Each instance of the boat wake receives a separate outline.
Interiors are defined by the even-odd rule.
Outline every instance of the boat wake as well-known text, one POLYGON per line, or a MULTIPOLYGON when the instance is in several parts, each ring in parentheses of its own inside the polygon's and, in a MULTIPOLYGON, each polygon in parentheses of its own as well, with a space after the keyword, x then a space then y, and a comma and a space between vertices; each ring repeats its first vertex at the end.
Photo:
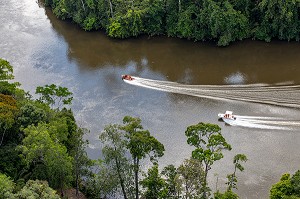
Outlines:
POLYGON ((208 98, 222 100, 231 100, 260 103, 289 107, 300 108, 300 85, 279 85, 273 86, 265 84, 234 85, 187 85, 174 82, 154 80, 136 77, 132 77, 134 80, 124 80, 126 83, 138 86, 162 91, 181 94, 205 98, 208 98))
POLYGON ((237 120, 231 120, 229 119, 225 121, 228 124, 234 126, 239 126, 251 128, 268 129, 286 130, 290 130, 299 129, 300 125, 300 121, 294 121, 284 120, 283 118, 269 117, 263 117, 247 116, 243 116, 235 115, 236 119, 237 120))

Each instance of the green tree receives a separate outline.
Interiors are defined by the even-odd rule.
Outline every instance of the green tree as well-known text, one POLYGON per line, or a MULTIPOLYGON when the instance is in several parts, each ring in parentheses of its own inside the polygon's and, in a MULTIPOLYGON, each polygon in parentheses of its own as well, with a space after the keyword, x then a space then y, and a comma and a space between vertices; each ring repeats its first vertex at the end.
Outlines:
POLYGON ((126 136, 128 139, 127 147, 132 157, 133 161, 134 170, 135 188, 135 199, 139 199, 139 185, 138 181, 139 177, 138 178, 140 163, 140 161, 148 155, 149 156, 151 161, 155 161, 157 157, 162 157, 164 153, 164 146, 157 139, 150 135, 150 132, 147 130, 143 130, 143 128, 141 124, 141 119, 128 116, 125 116, 123 119, 124 126, 122 126, 122 129, 126 132, 126 136))
POLYGON ((36 94, 40 94, 41 96, 38 100, 49 105, 60 107, 63 103, 63 105, 68 105, 72 103, 73 97, 71 97, 72 93, 72 92, 69 91, 68 88, 59 86, 58 87, 54 84, 50 84, 52 85, 46 85, 43 87, 40 86, 36 88, 36 94))
POLYGON ((94 173, 91 177, 87 178, 86 185, 85 187, 88 198, 95 199, 111 197, 113 198, 117 198, 118 194, 119 180, 116 172, 114 172, 113 168, 109 166, 104 164, 105 163, 101 160, 97 160, 99 161, 95 161, 95 167, 94 165, 95 171, 92 173, 94 173))
POLYGON ((178 184, 178 171, 174 165, 169 165, 165 167, 164 168, 162 171, 162 175, 164 176, 166 185, 165 184, 167 191, 167 197, 165 198, 171 198, 176 199, 174 198, 179 198, 179 197, 181 193, 181 189, 178 184))
POLYGON ((14 196, 13 192, 15 188, 15 184, 14 183, 10 178, 5 175, 1 173, 0 174, 0 198, 3 199, 13 199, 14 197, 14 196))
POLYGON ((158 169, 158 164, 154 164, 154 165, 152 168, 148 169, 148 172, 144 179, 140 182, 141 184, 146 190, 144 194, 145 198, 150 199, 160 199, 165 198, 167 197, 167 193, 166 184, 164 180, 161 176, 158 169))
POLYGON ((196 147, 196 149, 192 151, 192 158, 199 160, 203 163, 204 167, 204 178, 202 186, 203 186, 203 198, 208 198, 209 188, 207 185, 207 174, 214 162, 219 160, 223 157, 222 150, 231 150, 231 146, 227 143, 225 139, 221 133, 221 129, 218 125, 200 122, 199 124, 189 126, 185 132, 185 134, 187 137, 187 143, 192 146, 196 147))
POLYGON ((205 0, 200 15, 200 26, 208 29, 208 33, 203 33, 199 35, 207 35, 204 37, 209 38, 216 39, 219 46, 226 46, 231 42, 237 40, 241 40, 245 38, 249 35, 250 30, 249 29, 249 19, 240 12, 234 9, 230 2, 226 1, 221 1, 205 0))
POLYGON ((142 4, 141 7, 144 8, 144 14, 142 18, 144 30, 143 31, 147 34, 152 36, 155 35, 159 35, 164 33, 164 25, 165 27, 164 20, 165 11, 164 8, 164 1, 158 0, 144 0, 140 3, 142 4))
POLYGON ((40 166, 45 169, 44 171, 37 174, 37 175, 42 177, 38 179, 49 179, 51 187, 60 189, 62 194, 65 187, 69 184, 72 179, 72 174, 71 176, 72 168, 72 159, 67 153, 66 147, 58 142, 56 137, 51 138, 48 125, 44 124, 40 124, 36 127, 34 126, 30 126, 24 129, 25 136, 20 147, 22 154, 28 168, 32 167, 36 168, 40 166))
POLYGON ((180 0, 166 0, 165 3, 165 9, 166 11, 165 16, 166 26, 165 24, 166 33, 168 36, 172 36, 173 37, 177 36, 178 30, 177 26, 179 18, 180 4, 177 2, 180 2, 180 0))
POLYGON ((73 176, 74 174, 76 192, 76 196, 78 196, 79 192, 79 185, 82 180, 82 177, 91 175, 90 170, 93 165, 93 163, 91 159, 89 159, 85 150, 88 144, 88 141, 83 138, 87 131, 86 129, 79 128, 75 133, 74 131, 72 138, 70 138, 70 140, 74 145, 74 146, 70 152, 70 154, 73 158, 73 176))
POLYGON ((6 132, 11 128, 12 128, 15 122, 15 118, 17 114, 18 110, 16 102, 16 100, 12 97, 13 96, 0 94, 0 127, 1 131, 0 138, 0 146, 2 145, 6 132))
POLYGON ((3 173, 11 177, 15 180, 17 180, 20 176, 24 167, 24 164, 23 164, 19 155, 19 152, 15 149, 17 148, 17 144, 15 143, 11 143, 9 144, 3 145, 0 149, 0 155, 1 159, 0 164, 0 173, 3 173))
POLYGON ((294 194, 300 197, 300 170, 298 170, 291 178, 291 182, 293 189, 294 194))
POLYGON ((60 199, 59 195, 56 194, 56 191, 49 187, 47 182, 45 181, 41 181, 37 180, 33 181, 34 180, 29 180, 23 188, 16 194, 16 198, 19 199, 60 199))
POLYGON ((128 9, 126 13, 117 15, 113 18, 111 18, 110 23, 108 26, 107 31, 108 29, 108 35, 115 38, 127 38, 131 36, 137 36, 143 33, 143 23, 142 18, 144 14, 144 10, 134 9, 128 9))
POLYGON ((219 191, 214 194, 214 199, 237 199, 239 198, 238 195, 230 190, 226 190, 228 191, 225 191, 225 193, 220 193, 219 191))
POLYGON ((228 190, 231 191, 233 187, 237 189, 236 182, 237 184, 237 180, 236 173, 237 169, 242 172, 244 169, 244 168, 241 164, 241 162, 246 162, 248 160, 246 156, 247 155, 242 154, 239 154, 235 155, 233 160, 234 168, 234 172, 231 174, 227 176, 228 180, 229 181, 225 184, 228 184, 228 190))
POLYGON ((258 6, 260 17, 259 25, 256 31, 256 38, 270 42, 272 38, 276 38, 288 40, 288 41, 294 39, 298 41, 299 39, 299 25, 300 27, 299 18, 299 2, 290 0, 286 1, 277 1, 263 0, 259 2, 258 6))
POLYGON ((111 166, 113 171, 115 171, 118 177, 124 199, 127 199, 129 194, 131 193, 130 188, 131 190, 131 184, 132 175, 132 171, 130 167, 130 163, 127 157, 126 156, 126 145, 127 143, 125 139, 124 135, 125 134, 120 131, 121 126, 114 124, 116 125, 109 125, 105 126, 104 130, 100 135, 99 137, 102 142, 104 145, 103 149, 102 147, 102 152, 104 156, 104 161, 106 164, 111 166))
POLYGON ((10 80, 14 79, 13 72, 13 68, 8 61, 4 60, 0 58, 0 81, 3 81, 10 80))
POLYGON ((279 182, 273 185, 270 191, 270 199, 281 199, 286 197, 287 196, 291 196, 293 191, 293 189, 290 178, 290 174, 286 173, 288 174, 283 174, 279 182))
MULTIPOLYGON (((192 157, 190 159, 186 159, 178 168, 178 178, 177 183, 179 184, 180 188, 183 188, 183 192, 184 194, 183 198, 201 198, 204 192, 206 187, 202 185, 204 185, 204 179, 205 175, 203 166, 201 161, 192 157)), ((178 193, 182 192, 180 191, 182 190, 178 189, 178 193)))
POLYGON ((14 78, 13 72, 13 68, 8 61, 5 60, 0 58, 0 93, 8 95, 14 94, 16 90, 17 89, 15 88, 21 84, 17 82, 13 83, 10 83, 7 81, 15 79, 14 78))
POLYGON ((47 122, 48 120, 48 115, 50 111, 50 109, 47 105, 39 103, 34 101, 28 100, 29 101, 25 101, 23 105, 20 108, 20 113, 18 117, 18 121, 23 128, 25 128, 30 125, 36 125, 41 122, 47 122))

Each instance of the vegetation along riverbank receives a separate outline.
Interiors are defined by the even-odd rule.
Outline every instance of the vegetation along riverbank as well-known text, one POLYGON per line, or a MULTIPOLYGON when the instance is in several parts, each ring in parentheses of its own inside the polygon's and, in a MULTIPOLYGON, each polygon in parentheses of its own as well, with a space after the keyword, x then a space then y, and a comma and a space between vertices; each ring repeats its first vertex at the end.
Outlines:
POLYGON ((51 7, 55 15, 61 19, 70 19, 76 23, 85 30, 104 30, 108 36, 115 38, 126 38, 143 34, 150 35, 166 35, 172 37, 186 38, 197 41, 215 41, 218 46, 225 46, 234 41, 250 38, 269 42, 273 39, 288 40, 286 41, 294 40, 299 41, 300 31, 300 5, 298 1, 276 1, 262 0, 258 1, 244 0, 195 0, 122 0, 124 1, 112 0, 45 0, 45 5, 51 7))

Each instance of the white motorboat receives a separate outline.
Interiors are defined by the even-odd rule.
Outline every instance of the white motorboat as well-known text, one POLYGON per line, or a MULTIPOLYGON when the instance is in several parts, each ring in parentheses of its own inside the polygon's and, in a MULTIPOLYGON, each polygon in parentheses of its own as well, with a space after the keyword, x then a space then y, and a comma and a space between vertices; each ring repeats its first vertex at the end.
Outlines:
POLYGON ((218 116, 221 120, 222 118, 224 122, 228 123, 228 121, 232 120, 236 120, 236 116, 234 116, 232 111, 226 111, 224 114, 220 113, 219 112, 218 116))

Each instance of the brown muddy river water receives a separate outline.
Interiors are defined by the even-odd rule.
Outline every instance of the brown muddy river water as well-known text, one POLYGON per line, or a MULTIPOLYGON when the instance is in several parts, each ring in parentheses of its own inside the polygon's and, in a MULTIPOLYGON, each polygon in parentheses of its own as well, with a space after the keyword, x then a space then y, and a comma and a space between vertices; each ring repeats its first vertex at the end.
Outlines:
POLYGON ((57 20, 49 10, 45 9, 32 0, 0 0, 0 57, 9 60, 14 67, 16 80, 21 82, 23 88, 33 94, 37 86, 52 83, 68 87, 74 94, 73 108, 78 124, 91 130, 87 138, 91 141, 88 153, 91 158, 99 158, 101 145, 97 137, 107 123, 120 123, 124 116, 128 115, 142 118, 143 126, 165 145, 166 152, 159 165, 173 164, 178 165, 191 154, 192 147, 187 145, 184 133, 187 126, 201 122, 215 123, 221 126, 223 135, 232 146, 233 150, 225 153, 222 160, 213 165, 210 175, 210 182, 214 192, 217 178, 219 188, 224 188, 227 174, 233 171, 232 159, 235 154, 240 153, 246 154, 249 160, 245 165, 245 171, 238 174, 238 193, 242 199, 268 198, 270 186, 279 180, 281 175, 286 172, 293 173, 300 168, 300 126, 300 108, 292 108, 299 105, 299 87, 286 85, 300 85, 300 44, 295 42, 277 42, 268 43, 253 41, 242 41, 225 48, 219 48, 209 43, 196 43, 184 40, 161 37, 152 38, 144 37, 120 41, 107 38, 102 32, 84 32, 72 23, 57 20), (232 111, 243 119, 230 126, 218 121, 217 114, 227 110, 232 111), (121 74, 130 74, 140 78, 135 82, 124 83, 121 79, 121 74), (275 101, 284 106, 276 106, 264 103, 275 101), (242 99, 256 99, 255 103, 240 100, 242 99), (236 85, 255 84, 245 88, 236 85), (292 105, 285 108, 285 104, 292 105), (181 84, 170 83, 175 81, 181 84), (207 95, 211 98, 202 98, 207 95))

